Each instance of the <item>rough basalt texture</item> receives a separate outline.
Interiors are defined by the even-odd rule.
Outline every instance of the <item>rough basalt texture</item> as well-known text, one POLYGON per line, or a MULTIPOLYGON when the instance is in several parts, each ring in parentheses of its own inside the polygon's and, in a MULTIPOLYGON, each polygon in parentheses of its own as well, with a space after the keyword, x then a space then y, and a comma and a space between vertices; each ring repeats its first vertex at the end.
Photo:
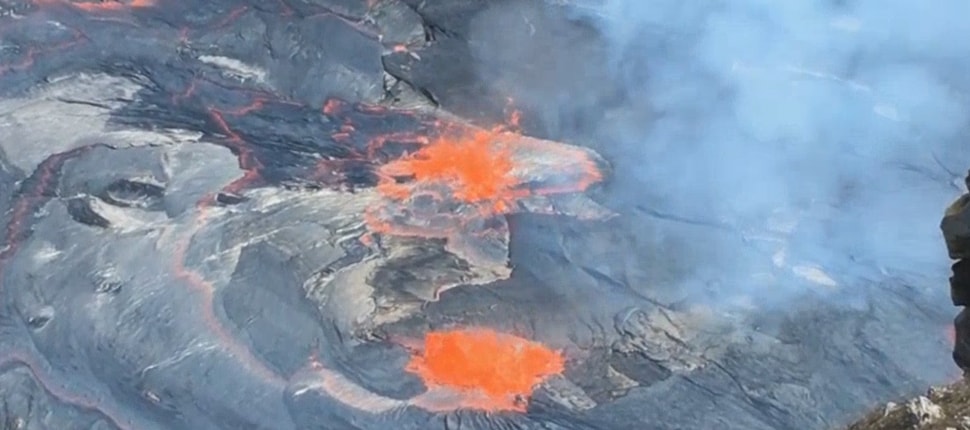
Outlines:
MULTIPOLYGON (((590 65, 607 60, 590 47, 599 37, 593 25, 570 18, 570 2, 525 0, 480 1, 340 0, 93 2, 0 0, 0 264, 0 423, 14 429, 555 429, 822 429, 844 424, 875 403, 910 394, 953 375, 946 333, 950 315, 934 273, 857 272, 857 261, 824 269, 783 259, 791 232, 768 222, 741 226, 619 201, 623 191, 648 189, 634 166, 610 172, 604 183, 585 191, 521 201, 514 211, 482 221, 487 232, 500 232, 488 259, 469 257, 475 238, 372 235, 364 213, 383 198, 377 190, 379 166, 410 153, 446 121, 488 127, 504 122, 516 92, 535 87, 552 102, 580 106, 554 120, 524 108, 523 127, 537 138, 554 139, 607 115, 588 106, 607 106, 624 95, 621 87, 595 92, 581 83, 602 78, 590 65), (563 351, 566 371, 538 386, 525 412, 435 411, 421 379, 405 370, 413 342, 432 330, 474 326, 512 333, 563 351), (531 64, 485 73, 470 66, 483 56, 502 56, 502 47, 470 41, 479 14, 507 14, 516 27, 502 35, 516 42, 532 32, 557 35, 575 46, 557 66, 576 74, 573 89, 516 77, 531 64), (761 295, 725 297, 718 283, 726 269, 703 243, 730 243, 732 255, 759 262, 752 291, 770 291, 783 285, 799 294, 781 307, 761 295), (530 16, 508 13, 502 6, 526 2, 530 16)), ((607 155, 611 143, 576 140, 549 144, 607 155)))

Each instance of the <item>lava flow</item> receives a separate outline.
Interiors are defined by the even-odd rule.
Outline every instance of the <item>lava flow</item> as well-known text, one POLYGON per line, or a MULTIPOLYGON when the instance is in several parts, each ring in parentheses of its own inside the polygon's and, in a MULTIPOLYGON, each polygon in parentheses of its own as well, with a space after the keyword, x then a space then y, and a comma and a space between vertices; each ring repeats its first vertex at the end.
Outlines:
MULTIPOLYGON (((453 196, 460 201, 472 204, 483 202, 491 203, 494 210, 498 212, 505 210, 508 201, 516 196, 514 188, 517 182, 512 173, 514 165, 511 151, 508 145, 495 139, 488 132, 478 131, 466 138, 453 140, 443 139, 421 150, 414 156, 390 164, 384 168, 384 172, 394 177, 405 177, 410 176, 418 183, 445 182, 449 185, 453 196)), ((384 195, 397 199, 407 199, 411 193, 408 185, 400 184, 395 181, 385 180, 378 188, 384 195)))
POLYGON ((551 376, 562 373, 564 369, 564 361, 561 354, 538 343, 514 336, 485 329, 466 329, 461 330, 426 333, 424 343, 424 351, 414 356, 407 366, 407 370, 421 377, 430 391, 441 390, 456 391, 460 396, 459 407, 496 411, 516 411, 523 412, 535 386, 551 376))
POLYGON ((378 169, 380 180, 377 188, 383 199, 381 205, 373 208, 367 215, 368 224, 374 232, 399 235, 448 238, 465 230, 470 226, 492 217, 518 212, 517 203, 556 194, 581 192, 604 178, 598 160, 588 151, 561 143, 537 139, 501 129, 487 130, 465 125, 445 124, 440 135, 414 153, 388 163, 378 169))
MULTIPOLYGON (((206 246, 206 229, 220 228, 218 222, 241 212, 222 208, 244 202, 246 190, 303 181, 335 190, 366 190, 377 202, 365 215, 373 233, 465 239, 461 257, 469 259, 483 244, 480 239, 502 236, 493 263, 507 255, 508 229, 501 215, 555 205, 543 203, 546 195, 583 191, 603 178, 597 155, 584 149, 516 134, 518 112, 511 114, 509 129, 483 129, 412 111, 393 109, 369 102, 299 99, 294 88, 253 88, 210 72, 213 65, 201 60, 151 63, 146 67, 155 86, 140 89, 127 106, 116 111, 117 127, 142 125, 150 119, 174 128, 199 131, 208 141, 231 149, 243 174, 217 191, 209 189, 184 216, 171 219, 176 237, 168 250, 169 300, 191 293, 191 305, 178 309, 193 316, 179 320, 162 311, 157 319, 159 327, 192 327, 195 336, 211 347, 206 353, 243 370, 241 384, 279 399, 295 376, 235 331, 243 329, 220 319, 226 303, 220 279, 207 279, 207 261, 193 261, 195 246, 206 246), (174 64, 190 70, 169 70, 174 64)), ((550 375, 562 372, 563 360, 559 353, 524 339, 483 329, 428 334, 423 351, 408 367, 426 380, 427 392, 406 400, 385 398, 359 384, 356 378, 318 364, 313 367, 319 389, 340 403, 376 415, 409 406, 433 412, 450 412, 460 408, 523 411, 534 386, 550 375)), ((117 36, 113 31, 144 25, 148 31, 131 36, 147 46, 168 49, 177 41, 184 57, 223 58, 217 55, 201 55, 212 42, 207 37, 229 32, 239 18, 280 20, 252 6, 212 7, 213 11, 231 10, 223 19, 207 16, 169 23, 172 28, 156 29, 146 20, 176 3, 153 0, 33 0, 39 15, 78 25, 97 20, 99 24, 76 30, 71 26, 50 25, 55 39, 25 42, 19 59, 0 67, 0 76, 29 77, 33 67, 56 67, 59 56, 41 54, 76 46, 90 51, 72 51, 79 59, 111 54, 124 59, 128 45, 106 43, 117 36)), ((66 378, 62 368, 76 369, 77 365, 25 348, 0 354, 0 367, 23 364, 53 398, 100 414, 120 428, 152 428, 151 418, 139 417, 137 408, 107 395, 88 377, 66 378)), ((85 153, 87 146, 53 155, 38 166, 15 197, 0 260, 0 276, 11 258, 31 239, 32 219, 57 192, 58 173, 64 162, 85 153)), ((171 373, 164 380, 186 392, 173 395, 157 388, 137 387, 143 399, 154 405, 192 405, 197 401, 182 401, 180 396, 197 396, 207 402, 228 401, 220 391, 214 400, 185 373, 171 373)), ((279 13, 290 20, 337 15, 339 23, 328 23, 337 34, 366 48, 377 44, 363 24, 319 7, 293 11, 281 0, 279 13), (358 41, 350 31, 364 33, 366 41, 358 41)), ((119 296, 98 296, 93 302, 121 301, 139 290, 131 287, 119 296)), ((96 70, 104 64, 79 65, 77 70, 96 70)), ((116 348, 130 347, 119 334, 116 348)), ((47 338, 26 339, 43 347, 47 338)), ((151 363, 150 370, 176 372, 151 363)), ((268 418, 252 412, 252 421, 268 418)), ((410 49, 404 44, 394 44, 395 50, 410 49)), ((166 349, 156 361, 166 363, 166 349)), ((102 237, 110 237, 114 230, 106 229, 102 237)), ((131 360, 132 368, 146 364, 131 360)), ((65 312, 57 321, 69 321, 65 312)), ((327 348, 342 348, 336 341, 327 348)))

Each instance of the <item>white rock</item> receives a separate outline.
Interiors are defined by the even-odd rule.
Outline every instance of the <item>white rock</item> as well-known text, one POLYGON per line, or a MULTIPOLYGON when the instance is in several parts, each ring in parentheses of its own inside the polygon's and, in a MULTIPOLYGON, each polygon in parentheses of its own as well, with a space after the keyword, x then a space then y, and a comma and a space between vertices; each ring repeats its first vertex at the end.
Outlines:
POLYGON ((918 428, 919 427, 933 423, 943 418, 943 411, 941 407, 935 404, 925 396, 921 396, 907 403, 907 409, 914 417, 918 428))

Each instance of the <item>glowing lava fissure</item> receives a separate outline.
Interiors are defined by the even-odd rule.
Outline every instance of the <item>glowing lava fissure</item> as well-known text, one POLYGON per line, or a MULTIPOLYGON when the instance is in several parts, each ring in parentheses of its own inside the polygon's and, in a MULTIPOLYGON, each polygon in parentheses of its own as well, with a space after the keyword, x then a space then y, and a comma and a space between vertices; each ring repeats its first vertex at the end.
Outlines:
POLYGON ((447 389, 459 392, 465 399, 475 399, 462 406, 493 411, 523 411, 535 387, 549 377, 564 372, 564 358, 560 352, 550 349, 539 343, 515 336, 482 328, 430 332, 425 335, 423 351, 413 356, 406 369, 422 378, 429 390, 447 389))

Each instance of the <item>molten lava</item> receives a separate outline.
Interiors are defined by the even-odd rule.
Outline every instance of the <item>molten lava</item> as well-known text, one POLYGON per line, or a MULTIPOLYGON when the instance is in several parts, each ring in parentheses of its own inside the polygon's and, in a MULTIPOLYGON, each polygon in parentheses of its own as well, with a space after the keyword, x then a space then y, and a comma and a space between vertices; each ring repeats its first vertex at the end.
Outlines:
MULTIPOLYGON (((387 164, 382 171, 386 177, 401 178, 410 178, 417 184, 447 183, 453 197, 464 203, 473 204, 490 201, 496 209, 503 208, 506 201, 515 196, 513 190, 518 181, 512 174, 514 164, 511 152, 507 144, 494 138, 493 134, 485 131, 475 131, 470 135, 452 139, 441 139, 422 149, 412 156, 387 164)), ((384 195, 399 199, 406 199, 410 194, 411 184, 402 184, 395 181, 384 181, 379 189, 384 195)))
POLYGON ((492 217, 517 212, 516 204, 520 202, 536 203, 553 194, 579 193, 603 179, 596 156, 589 151, 562 143, 537 139, 502 130, 487 130, 464 125, 446 124, 441 134, 415 152, 381 166, 378 171, 379 180, 378 191, 384 198, 380 205, 371 209, 367 215, 369 226, 373 232, 399 235, 449 238, 492 217))
POLYGON ((485 329, 469 329, 426 333, 423 353, 414 356, 407 366, 407 370, 421 377, 430 391, 443 388, 456 391, 474 402, 465 402, 464 406, 496 411, 525 411, 524 402, 530 397, 535 386, 550 376, 564 372, 564 360, 561 354, 538 343, 514 336, 485 329))

